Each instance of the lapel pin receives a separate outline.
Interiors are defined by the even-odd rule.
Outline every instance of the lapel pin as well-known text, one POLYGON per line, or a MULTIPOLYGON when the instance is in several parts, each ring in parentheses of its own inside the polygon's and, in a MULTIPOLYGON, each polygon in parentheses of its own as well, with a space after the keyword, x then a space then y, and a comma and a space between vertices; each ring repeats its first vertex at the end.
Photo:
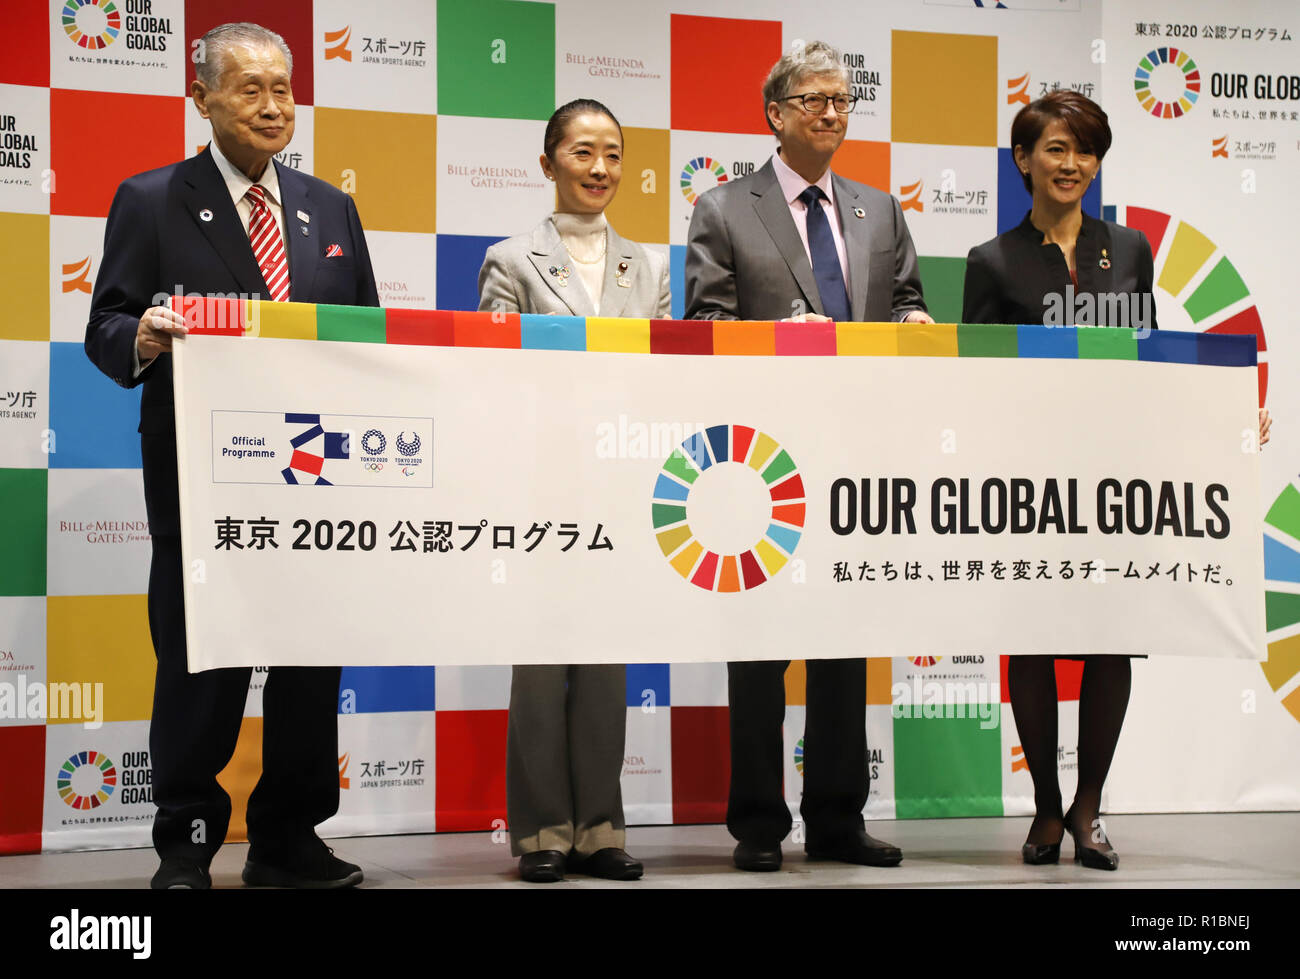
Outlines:
POLYGON ((310 219, 310 215, 302 210, 297 210, 296 215, 301 221, 305 223, 309 223, 310 219))
POLYGON ((309 236, 309 230, 306 225, 300 225, 300 231, 303 236, 309 236))
POLYGON ((205 222, 210 222, 213 218, 213 212, 207 208, 203 208, 199 213, 200 219, 205 222))
POLYGON ((862 208, 856 207, 853 210, 854 216, 860 219, 865 219, 865 212, 862 208))
POLYGON ((567 278, 571 273, 571 269, 566 265, 562 266, 550 266, 549 271, 552 276, 556 277, 558 286, 563 287, 567 287, 567 278))
POLYGON ((631 282, 629 278, 625 278, 629 265, 625 260, 618 264, 616 272, 616 282, 619 287, 631 288, 631 282))
POLYGON ((1099 263, 1099 267, 1104 270, 1107 270, 1112 266, 1109 258, 1107 249, 1102 248, 1101 257, 1099 263))

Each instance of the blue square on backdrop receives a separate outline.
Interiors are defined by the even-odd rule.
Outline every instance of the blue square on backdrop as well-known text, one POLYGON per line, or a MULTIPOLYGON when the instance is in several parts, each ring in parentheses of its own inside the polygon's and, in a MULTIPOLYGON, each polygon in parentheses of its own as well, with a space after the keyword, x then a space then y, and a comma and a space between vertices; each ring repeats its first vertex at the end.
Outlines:
POLYGON ((670 245, 670 284, 672 317, 679 320, 684 319, 685 299, 686 290, 685 285, 685 266, 686 246, 680 245, 670 245))
POLYGON ((1018 350, 1020 358, 1041 358, 1074 359, 1078 358, 1077 329, 1073 326, 1063 326, 1049 327, 1041 325, 1018 325, 1017 330, 1018 350))
MULTIPOLYGON (((1001 234, 1019 225, 1033 205, 1030 193, 1024 188, 1022 175, 1016 165, 1010 148, 999 147, 998 151, 997 220, 997 233, 1001 234)), ((1097 177, 1085 193, 1081 204, 1084 213, 1096 218, 1101 217, 1101 176, 1097 177)))
POLYGON ((451 235, 438 234, 436 244, 436 307, 441 310, 476 311, 479 305, 478 278, 486 250, 503 237, 451 235))
POLYGON ((50 347, 50 396, 49 423, 54 436, 54 450, 49 457, 49 468, 118 469, 138 469, 142 466, 139 434, 141 388, 123 389, 105 375, 89 360, 81 343, 51 342, 50 347))
POLYGON ((399 666, 395 667, 344 667, 341 674, 339 712, 344 713, 372 713, 414 711, 432 711, 436 709, 435 688, 435 668, 426 666, 417 667, 399 666))
POLYGON ((626 668, 627 707, 638 707, 650 705, 657 707, 670 707, 670 695, 669 664, 629 664, 626 668))

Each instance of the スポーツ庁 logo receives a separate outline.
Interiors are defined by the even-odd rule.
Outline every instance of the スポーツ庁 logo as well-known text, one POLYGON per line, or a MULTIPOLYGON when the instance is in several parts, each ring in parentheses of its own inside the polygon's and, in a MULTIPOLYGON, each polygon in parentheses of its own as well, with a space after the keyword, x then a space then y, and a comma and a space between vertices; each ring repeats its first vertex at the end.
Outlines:
POLYGON ((719 592, 739 592, 757 587, 776 574, 790 559, 801 537, 806 514, 804 485, 793 458, 772 436, 742 425, 715 425, 686 439, 667 459, 655 483, 651 511, 652 526, 661 551, 678 574, 699 588, 719 592))

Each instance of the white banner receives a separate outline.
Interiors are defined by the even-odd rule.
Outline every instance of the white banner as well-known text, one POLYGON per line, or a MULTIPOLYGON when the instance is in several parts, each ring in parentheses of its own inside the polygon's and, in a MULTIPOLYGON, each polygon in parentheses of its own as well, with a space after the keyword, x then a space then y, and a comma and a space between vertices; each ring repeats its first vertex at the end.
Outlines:
POLYGON ((194 336, 177 346, 175 370, 190 669, 241 665, 670 662, 813 657, 1101 653, 1263 658, 1264 613, 1254 369, 1150 362, 962 357, 726 357, 464 348, 194 336))

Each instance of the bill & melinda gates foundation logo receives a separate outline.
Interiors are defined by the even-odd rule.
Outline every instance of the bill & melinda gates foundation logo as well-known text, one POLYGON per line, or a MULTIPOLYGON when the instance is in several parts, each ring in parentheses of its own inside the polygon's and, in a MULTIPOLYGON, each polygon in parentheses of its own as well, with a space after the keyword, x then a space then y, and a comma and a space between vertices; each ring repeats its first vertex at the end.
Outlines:
POLYGON ((805 490, 795 462, 772 436, 742 425, 714 425, 686 439, 666 460, 655 483, 651 508, 652 525, 659 547, 673 569, 691 584, 713 592, 739 592, 755 588, 770 579, 789 561, 799 542, 806 517, 805 490))
POLYGON ((115 41, 121 30, 121 15, 112 0, 68 0, 61 13, 61 21, 65 31, 71 40, 83 48, 94 50, 105 48, 115 41))
POLYGON ((1186 51, 1173 47, 1161 47, 1147 53, 1138 63, 1135 71, 1134 86, 1137 99, 1142 108, 1157 118, 1178 118, 1189 112, 1200 96, 1201 88, 1201 74, 1195 62, 1186 51))

